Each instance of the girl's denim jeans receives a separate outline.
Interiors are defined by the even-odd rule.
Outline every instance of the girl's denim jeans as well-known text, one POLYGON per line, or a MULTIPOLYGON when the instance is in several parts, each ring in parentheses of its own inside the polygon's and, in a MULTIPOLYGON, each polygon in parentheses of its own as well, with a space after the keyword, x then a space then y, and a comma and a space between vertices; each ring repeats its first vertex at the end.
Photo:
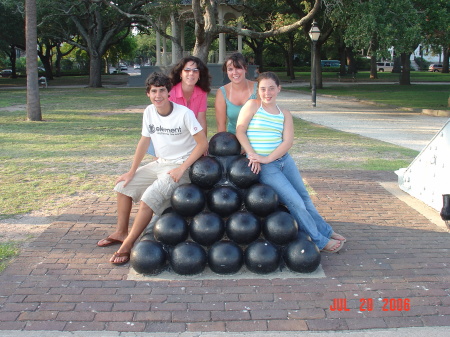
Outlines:
POLYGON ((260 182, 268 185, 275 189, 279 197, 279 201, 286 206, 299 225, 299 229, 307 233, 319 249, 323 249, 328 242, 333 231, 331 227, 320 215, 313 204, 304 184, 300 173, 292 157, 287 153, 282 157, 268 164, 261 164, 260 182))

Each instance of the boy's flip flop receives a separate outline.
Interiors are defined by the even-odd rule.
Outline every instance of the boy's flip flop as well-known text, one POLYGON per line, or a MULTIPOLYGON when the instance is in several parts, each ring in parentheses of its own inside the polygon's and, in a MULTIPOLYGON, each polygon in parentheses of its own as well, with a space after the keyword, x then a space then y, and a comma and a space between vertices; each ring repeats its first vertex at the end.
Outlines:
POLYGON ((101 240, 96 244, 100 247, 105 247, 117 244, 122 244, 123 242, 123 241, 111 238, 112 237, 108 237, 106 238, 101 240))

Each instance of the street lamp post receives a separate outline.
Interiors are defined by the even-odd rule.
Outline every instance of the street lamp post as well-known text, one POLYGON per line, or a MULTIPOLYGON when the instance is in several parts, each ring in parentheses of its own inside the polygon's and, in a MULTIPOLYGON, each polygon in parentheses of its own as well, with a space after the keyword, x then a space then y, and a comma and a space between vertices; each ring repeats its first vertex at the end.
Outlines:
POLYGON ((311 61, 312 67, 312 74, 313 72, 312 81, 312 106, 316 108, 316 53, 316 44, 320 36, 320 30, 316 21, 314 20, 312 24, 311 28, 309 32, 309 35, 312 41, 312 63, 311 61))

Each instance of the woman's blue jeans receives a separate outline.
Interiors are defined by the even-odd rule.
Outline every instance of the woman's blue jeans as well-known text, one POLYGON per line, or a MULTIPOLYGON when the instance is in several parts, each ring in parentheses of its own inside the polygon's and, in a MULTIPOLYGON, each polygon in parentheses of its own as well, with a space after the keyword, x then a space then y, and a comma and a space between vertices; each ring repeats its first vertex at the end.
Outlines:
POLYGON ((292 157, 287 152, 283 157, 268 164, 261 164, 260 182, 268 185, 275 189, 279 197, 279 201, 285 205, 297 222, 300 229, 308 234, 319 249, 323 249, 328 242, 333 231, 331 227, 320 215, 316 209, 303 182, 301 175, 292 157))

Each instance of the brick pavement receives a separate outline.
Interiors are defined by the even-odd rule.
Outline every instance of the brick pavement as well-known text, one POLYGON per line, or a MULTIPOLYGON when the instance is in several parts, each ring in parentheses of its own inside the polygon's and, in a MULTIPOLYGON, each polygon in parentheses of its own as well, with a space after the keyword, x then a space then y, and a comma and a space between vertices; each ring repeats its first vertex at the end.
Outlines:
POLYGON ((257 275, 252 279, 220 280, 155 280, 135 281, 127 280, 130 266, 111 267, 108 260, 115 247, 97 248, 95 243, 115 228, 115 199, 90 200, 82 204, 74 205, 23 251, 0 276, 0 330, 114 331, 123 332, 185 332, 305 331, 323 331, 442 326, 450 326, 450 274, 449 269, 450 235, 388 192, 378 182, 395 182, 396 176, 391 172, 345 171, 304 171, 304 177, 316 192, 313 198, 319 210, 335 229, 347 237, 348 242, 340 254, 322 254, 322 266, 327 278, 311 279, 305 278, 271 279, 257 275), (335 298, 346 299, 348 311, 331 311, 330 306, 335 298), (361 311, 359 306, 373 303, 373 311, 361 311), (410 309, 398 308, 409 301, 410 309), (383 312, 383 305, 387 302, 387 310, 383 312))

